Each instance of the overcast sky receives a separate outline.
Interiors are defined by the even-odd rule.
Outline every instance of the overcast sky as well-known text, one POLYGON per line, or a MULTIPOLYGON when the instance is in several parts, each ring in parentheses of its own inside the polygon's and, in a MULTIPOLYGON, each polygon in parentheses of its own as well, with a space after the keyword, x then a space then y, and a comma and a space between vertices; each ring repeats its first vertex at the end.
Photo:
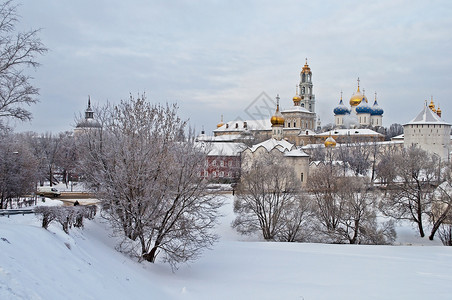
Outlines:
POLYGON ((79 0, 75 1, 41 0, 37 1, 23 1, 17 12, 22 16, 20 29, 42 28, 40 35, 49 52, 38 60, 43 65, 32 73, 35 85, 40 88, 40 103, 31 107, 34 121, 16 125, 16 131, 57 132, 74 129, 74 116, 84 111, 89 94, 93 103, 116 102, 145 92, 150 102, 178 102, 181 115, 200 131, 203 126, 208 133, 215 129, 222 113, 225 121, 250 117, 244 112, 263 91, 273 98, 279 93, 282 109, 293 106, 292 98, 306 57, 312 70, 317 113, 324 124, 333 122, 333 108, 337 105, 342 89, 346 103, 356 90, 358 75, 370 101, 376 91, 379 104, 384 109, 383 124, 387 127, 394 123, 405 123, 415 117, 430 96, 440 105, 445 120, 452 123, 452 1, 217 1, 79 0))

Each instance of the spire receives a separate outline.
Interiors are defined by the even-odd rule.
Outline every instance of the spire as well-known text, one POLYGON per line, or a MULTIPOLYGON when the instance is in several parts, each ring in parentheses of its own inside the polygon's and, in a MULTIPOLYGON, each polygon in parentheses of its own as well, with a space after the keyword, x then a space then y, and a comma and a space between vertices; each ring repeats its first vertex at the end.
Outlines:
POLYGON ((360 92, 360 81, 359 76, 357 80, 358 85, 357 92, 360 92))
POLYGON ((85 111, 85 119, 87 120, 89 119, 93 119, 94 117, 94 113, 91 107, 90 96, 88 96, 88 105, 86 110, 85 111))
POLYGON ((341 96, 340 100, 342 101, 343 91, 341 89, 341 96))
POLYGON ((280 98, 278 93, 276 98, 277 102, 277 111, 279 111, 279 102, 280 98))

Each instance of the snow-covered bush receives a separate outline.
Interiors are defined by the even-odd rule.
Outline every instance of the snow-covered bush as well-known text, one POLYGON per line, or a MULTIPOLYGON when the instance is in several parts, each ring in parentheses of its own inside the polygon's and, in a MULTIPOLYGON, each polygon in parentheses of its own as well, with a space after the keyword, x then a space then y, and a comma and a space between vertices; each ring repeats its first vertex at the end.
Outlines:
POLYGON ((73 226, 78 227, 83 227, 83 218, 93 219, 96 214, 97 208, 94 204, 89 206, 84 206, 62 207, 54 207, 40 206, 34 209, 35 213, 41 215, 42 221, 42 227, 47 229, 51 222, 55 221, 59 222, 62 226, 63 230, 67 233, 69 233, 69 229, 73 226))

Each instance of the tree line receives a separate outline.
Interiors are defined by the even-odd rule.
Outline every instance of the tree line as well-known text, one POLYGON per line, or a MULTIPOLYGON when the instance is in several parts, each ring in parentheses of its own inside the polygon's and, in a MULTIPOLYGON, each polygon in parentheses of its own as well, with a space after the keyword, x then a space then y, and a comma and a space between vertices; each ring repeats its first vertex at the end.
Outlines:
POLYGON ((405 220, 416 226, 420 237, 424 237, 429 229, 428 239, 433 240, 437 234, 445 245, 451 245, 452 219, 452 192, 449 162, 443 161, 437 156, 426 152, 417 147, 404 148, 398 144, 358 143, 340 144, 335 149, 318 147, 311 150, 311 166, 308 187, 302 190, 292 167, 284 163, 281 153, 269 153, 253 161, 251 168, 242 171, 242 177, 237 189, 237 195, 234 202, 234 210, 237 216, 232 225, 242 234, 260 233, 265 240, 364 244, 392 244, 396 238, 395 223, 405 220))

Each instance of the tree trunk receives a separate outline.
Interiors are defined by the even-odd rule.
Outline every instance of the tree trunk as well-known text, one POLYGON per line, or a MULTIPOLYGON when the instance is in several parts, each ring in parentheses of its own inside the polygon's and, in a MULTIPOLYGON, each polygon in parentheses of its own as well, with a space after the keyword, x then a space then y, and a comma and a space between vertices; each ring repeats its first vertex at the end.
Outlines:
POLYGON ((421 237, 424 237, 425 235, 423 228, 422 221, 420 220, 416 223, 418 223, 419 232, 421 237))
POLYGON ((148 261, 152 263, 155 263, 156 255, 157 257, 158 244, 156 243, 149 253, 147 253, 142 256, 144 260, 148 261))
POLYGON ((439 221, 438 219, 433 225, 433 229, 432 227, 431 233, 429 237, 429 240, 433 240, 434 239, 434 235, 435 235, 440 226, 443 222, 444 219, 440 218, 439 217, 439 221))

